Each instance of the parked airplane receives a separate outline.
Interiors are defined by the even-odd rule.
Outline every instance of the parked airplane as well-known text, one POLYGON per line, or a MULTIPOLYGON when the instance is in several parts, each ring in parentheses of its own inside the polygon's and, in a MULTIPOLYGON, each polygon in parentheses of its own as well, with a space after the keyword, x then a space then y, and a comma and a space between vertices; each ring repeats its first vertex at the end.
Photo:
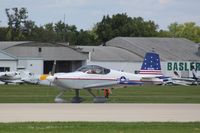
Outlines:
POLYGON ((200 83, 200 78, 198 77, 197 76, 196 72, 194 67, 192 65, 192 71, 193 77, 189 78, 191 77, 186 78, 182 78, 175 70, 174 73, 175 76, 173 77, 172 78, 171 84, 182 85, 186 86, 191 85, 199 85, 200 83))
POLYGON ((181 78, 177 72, 174 72, 174 76, 172 77, 166 76, 162 74, 160 60, 159 55, 155 53, 146 53, 141 69, 139 72, 139 73, 142 77, 142 80, 140 80, 144 82, 149 81, 151 81, 146 83, 150 83, 164 85, 182 85, 186 86, 196 84, 198 85, 200 83, 200 79, 197 76, 197 74, 195 70, 194 66, 191 67, 193 76, 192 78, 181 78))
POLYGON ((0 72, 0 81, 4 82, 5 84, 12 83, 24 83, 23 79, 26 79, 30 77, 31 75, 32 74, 28 71, 23 70, 19 70, 17 71, 4 72, 0 72))
POLYGON ((140 74, 136 74, 118 71, 110 69, 95 65, 90 65, 84 66, 78 69, 77 71, 69 73, 55 73, 54 75, 55 67, 55 63, 53 69, 53 74, 48 76, 45 76, 47 77, 42 79, 46 80, 50 81, 49 82, 57 87, 59 87, 61 90, 60 94, 56 96, 55 101, 56 102, 64 102, 64 101, 61 97, 66 90, 70 89, 74 89, 76 93, 74 98, 72 98, 72 102, 81 102, 81 98, 79 96, 79 90, 87 90, 94 98, 94 102, 105 102, 106 99, 102 97, 98 97, 93 93, 92 92, 93 89, 101 89, 109 86, 110 87, 117 86, 138 85, 143 85, 144 82, 155 82, 161 84, 164 80, 160 77, 163 77, 163 74, 161 73, 160 64, 158 59, 159 55, 155 53, 148 53, 145 57, 143 65, 140 74), (144 79, 148 79, 149 80, 144 80, 144 79))
POLYGON ((12 83, 23 83, 23 81, 21 79, 20 72, 14 71, 16 72, 12 71, 14 72, 1 72, 0 75, 0 81, 4 82, 5 84, 12 83))
POLYGON ((35 84, 46 85, 50 86, 54 84, 50 84, 52 83, 45 78, 50 75, 46 74, 41 74, 43 75, 37 74, 31 74, 31 76, 24 78, 21 80, 24 81, 26 83, 31 84, 35 84))
POLYGON ((92 89, 101 89, 105 87, 112 86, 116 86, 120 85, 124 86, 129 85, 142 85, 142 82, 140 81, 141 77, 137 75, 129 73, 117 71, 99 66, 95 65, 89 65, 79 68, 77 71, 69 73, 56 73, 52 75, 47 77, 47 81, 48 80, 56 86, 60 88, 61 88, 61 93, 55 98, 55 102, 64 102, 64 100, 60 98, 67 89, 75 89, 76 95, 72 100, 72 102, 81 102, 81 98, 79 96, 79 90, 87 90, 94 98, 94 102, 105 102, 106 99, 103 97, 97 97, 93 92, 92 94, 92 89))

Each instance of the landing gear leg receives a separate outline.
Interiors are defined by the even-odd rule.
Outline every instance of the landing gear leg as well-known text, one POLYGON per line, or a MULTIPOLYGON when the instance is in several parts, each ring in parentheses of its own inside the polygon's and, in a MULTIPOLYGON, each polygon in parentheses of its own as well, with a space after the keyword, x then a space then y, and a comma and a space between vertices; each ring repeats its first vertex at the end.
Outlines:
POLYGON ((54 101, 57 103, 66 103, 66 100, 62 99, 61 97, 64 93, 66 91, 62 91, 55 97, 54 101))
POLYGON ((94 103, 105 103, 106 102, 106 98, 103 96, 97 96, 90 90, 92 89, 88 89, 88 92, 94 97, 93 100, 94 103))
POLYGON ((74 96, 71 100, 72 103, 81 103, 83 100, 84 99, 79 96, 79 90, 77 88, 75 91, 75 98, 74 96))

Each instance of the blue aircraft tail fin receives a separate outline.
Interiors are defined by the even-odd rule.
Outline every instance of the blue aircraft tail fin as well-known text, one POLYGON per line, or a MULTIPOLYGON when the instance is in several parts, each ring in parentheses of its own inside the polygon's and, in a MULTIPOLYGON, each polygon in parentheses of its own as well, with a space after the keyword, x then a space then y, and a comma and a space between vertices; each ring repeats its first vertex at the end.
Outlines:
POLYGON ((141 69, 139 72, 139 74, 148 74, 152 75, 150 74, 155 75, 163 75, 161 69, 160 59, 159 54, 153 52, 150 52, 146 53, 141 69))

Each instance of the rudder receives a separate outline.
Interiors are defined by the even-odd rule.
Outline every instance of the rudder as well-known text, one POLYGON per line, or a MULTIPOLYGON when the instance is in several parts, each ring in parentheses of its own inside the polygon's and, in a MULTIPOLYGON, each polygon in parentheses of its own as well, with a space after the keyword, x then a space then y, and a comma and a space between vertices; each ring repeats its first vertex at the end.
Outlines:
POLYGON ((139 73, 142 74, 149 74, 162 75, 161 68, 160 59, 159 54, 153 52, 149 52, 147 53, 146 53, 141 69, 139 73))

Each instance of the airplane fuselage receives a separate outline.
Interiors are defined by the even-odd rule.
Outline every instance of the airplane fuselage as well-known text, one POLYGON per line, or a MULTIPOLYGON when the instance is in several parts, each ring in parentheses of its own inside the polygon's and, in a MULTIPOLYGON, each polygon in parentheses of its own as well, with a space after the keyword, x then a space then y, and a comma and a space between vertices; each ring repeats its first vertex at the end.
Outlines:
POLYGON ((0 81, 7 83, 21 82, 19 81, 21 81, 21 77, 19 72, 3 72, 6 73, 0 76, 0 81))
POLYGON ((79 71, 74 72, 70 73, 64 73, 66 74, 61 73, 57 73, 54 75, 56 78, 53 83, 57 86, 63 88, 67 89, 68 88, 78 89, 97 88, 101 88, 101 87, 124 84, 124 85, 141 83, 141 78, 139 75, 123 72, 112 70, 107 74, 92 74, 86 73, 79 71))

